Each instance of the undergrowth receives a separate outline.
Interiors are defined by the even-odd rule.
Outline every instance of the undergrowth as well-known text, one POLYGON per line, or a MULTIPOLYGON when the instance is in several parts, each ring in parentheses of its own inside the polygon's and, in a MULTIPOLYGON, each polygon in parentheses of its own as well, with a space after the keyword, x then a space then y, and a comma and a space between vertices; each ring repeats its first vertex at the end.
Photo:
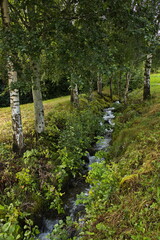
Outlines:
POLYGON ((100 163, 94 163, 86 180, 91 184, 91 188, 87 197, 81 195, 79 201, 86 204, 86 214, 84 226, 79 230, 80 239, 85 240, 125 240, 129 239, 138 240, 160 240, 160 152, 160 118, 159 97, 153 97, 150 101, 143 102, 136 90, 131 95, 127 107, 122 104, 117 108, 115 129, 113 135, 112 144, 109 153, 103 155, 104 160, 100 163))
POLYGON ((79 109, 75 109, 67 104, 59 104, 54 111, 50 111, 46 119, 46 129, 37 142, 32 131, 28 136, 26 150, 22 157, 18 157, 11 151, 11 147, 7 142, 0 145, 0 155, 1 161, 0 165, 1 169, 0 174, 0 196, 1 200, 0 207, 0 240, 19 240, 17 239, 30 240, 34 239, 38 232, 38 227, 35 226, 35 216, 37 223, 38 215, 40 218, 42 214, 50 209, 55 213, 64 214, 62 197, 65 195, 65 190, 71 178, 74 179, 81 174, 84 164, 83 156, 86 156, 87 152, 94 140, 94 136, 101 135, 104 131, 104 127, 100 123, 102 120, 102 110, 110 104, 105 100, 96 95, 91 102, 84 98, 81 100, 79 109))

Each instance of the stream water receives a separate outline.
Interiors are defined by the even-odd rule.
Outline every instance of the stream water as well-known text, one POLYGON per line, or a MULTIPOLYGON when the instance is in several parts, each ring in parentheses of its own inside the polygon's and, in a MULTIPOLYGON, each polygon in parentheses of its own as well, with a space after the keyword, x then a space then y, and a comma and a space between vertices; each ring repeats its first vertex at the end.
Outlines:
MULTIPOLYGON (((65 207, 66 215, 70 216, 72 220, 77 221, 85 215, 85 206, 81 204, 77 205, 76 204, 76 195, 81 193, 82 192, 88 195, 89 190, 90 186, 83 181, 78 184, 78 189, 75 183, 75 186, 69 191, 71 192, 67 195, 67 199, 65 203, 65 207)), ((109 147, 113 130, 114 123, 113 120, 115 116, 114 115, 114 108, 108 108, 104 109, 104 111, 103 120, 107 123, 104 135, 104 138, 101 139, 95 144, 94 149, 95 152, 102 150, 108 151, 107 150, 108 146, 109 147)), ((43 226, 41 232, 38 237, 39 240, 48 240, 50 239, 46 236, 53 231, 53 229, 55 224, 57 224, 60 219, 58 218, 50 220, 45 218, 43 218, 43 226)), ((88 172, 91 168, 91 164, 95 162, 100 162, 101 160, 96 157, 96 156, 88 154, 88 162, 87 166, 88 168, 88 172)))

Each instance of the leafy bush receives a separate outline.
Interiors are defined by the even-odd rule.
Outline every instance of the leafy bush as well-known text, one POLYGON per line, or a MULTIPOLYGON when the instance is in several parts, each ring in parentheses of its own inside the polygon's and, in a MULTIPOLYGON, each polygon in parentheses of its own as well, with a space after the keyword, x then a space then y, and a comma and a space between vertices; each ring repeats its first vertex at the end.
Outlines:
POLYGON ((99 101, 101 100, 88 104, 82 108, 77 110, 71 109, 72 111, 62 109, 50 113, 47 118, 47 123, 46 130, 37 142, 33 139, 30 140, 33 148, 25 151, 22 157, 15 156, 7 145, 1 145, 0 147, 2 151, 0 153, 2 169, 0 183, 0 188, 2 199, 2 204, 7 210, 12 202, 14 208, 18 212, 15 221, 11 221, 9 215, 4 218, 0 216, 2 220, 1 225, 1 231, 4 239, 10 235, 10 239, 33 239, 34 234, 36 231, 33 220, 35 215, 39 215, 43 211, 50 209, 57 210, 58 213, 64 213, 63 206, 62 197, 65 193, 64 190, 64 186, 68 183, 70 178, 74 178, 80 174, 84 164, 83 156, 86 155, 86 151, 92 144, 96 135, 101 135, 104 130, 104 125, 99 123, 102 121, 101 110, 105 105, 105 101, 99 101))

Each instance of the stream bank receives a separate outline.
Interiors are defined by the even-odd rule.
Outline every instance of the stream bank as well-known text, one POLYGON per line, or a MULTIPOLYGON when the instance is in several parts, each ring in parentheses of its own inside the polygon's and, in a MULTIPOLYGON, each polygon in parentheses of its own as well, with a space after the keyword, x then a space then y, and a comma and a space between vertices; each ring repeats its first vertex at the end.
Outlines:
MULTIPOLYGON (((70 216, 70 217, 72 221, 76 221, 77 223, 84 217, 85 213, 85 208, 84 204, 76 204, 76 195, 82 193, 82 192, 87 196, 90 190, 91 186, 81 179, 81 181, 79 182, 75 182, 67 195, 66 194, 65 201, 65 208, 66 216, 70 216)), ((113 111, 114 113, 114 108, 108 108, 104 110, 103 120, 105 121, 106 126, 104 134, 104 137, 102 138, 95 144, 94 149, 95 152, 102 150, 106 151, 109 146, 113 129, 114 124, 113 120, 115 116, 114 117, 113 111)), ((50 234, 56 224, 60 221, 61 221, 60 216, 59 216, 54 219, 49 219, 43 218, 43 225, 41 228, 41 232, 38 237, 38 239, 43 240, 54 239, 49 237, 50 234)), ((88 171, 92 168, 92 163, 97 162, 101 162, 102 159, 98 158, 90 153, 87 157, 88 159, 87 163, 86 163, 88 171)), ((76 234, 73 229, 71 230, 74 232, 70 232, 70 236, 76 234)))

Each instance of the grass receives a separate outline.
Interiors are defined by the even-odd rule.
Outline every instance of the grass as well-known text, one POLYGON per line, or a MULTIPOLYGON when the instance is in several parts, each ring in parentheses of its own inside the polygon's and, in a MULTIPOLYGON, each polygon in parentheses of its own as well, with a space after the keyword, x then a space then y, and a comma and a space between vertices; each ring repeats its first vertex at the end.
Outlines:
POLYGON ((152 94, 156 94, 156 96, 158 92, 159 94, 160 90, 160 73, 156 74, 152 74, 151 77, 151 92, 152 94))
MULTIPOLYGON (((160 130, 160 74, 153 74, 151 77, 151 90, 152 98, 144 103, 142 100, 142 90, 140 89, 133 92, 130 96, 131 105, 126 106, 125 110, 119 112, 113 138, 113 144, 107 159, 108 160, 110 156, 110 168, 113 167, 109 173, 114 175, 119 183, 116 189, 107 201, 105 198, 108 195, 104 195, 104 199, 98 199, 94 196, 97 201, 94 205, 94 209, 89 213, 86 226, 86 231, 83 240, 100 240, 104 239, 111 240, 121 240, 125 239, 140 240, 160 240, 160 227, 159 223, 160 215, 160 189, 159 185, 160 179, 160 130)), ((1 120, 1 124, 0 128, 1 134, 0 141, 11 139, 11 131, 10 108, 0 108, 1 120)), ((34 121, 34 113, 33 104, 26 104, 21 106, 23 125, 24 123, 24 132, 27 133, 33 129, 34 121)), ((58 112, 58 109, 66 109, 69 105, 69 96, 44 101, 45 116, 54 109, 58 112)), ((102 182, 105 188, 107 181, 110 181, 106 174, 102 182)))
POLYGON ((156 73, 158 74, 151 74, 151 84, 153 87, 154 83, 156 86, 156 84, 160 84, 160 73, 156 73))
MULTIPOLYGON (((111 171, 118 181, 117 188, 106 201, 106 194, 99 199, 92 193, 92 199, 95 199, 95 202, 91 203, 94 207, 88 214, 87 223, 84 229, 86 230, 83 240, 90 240, 92 234, 92 240, 100 240, 104 239, 111 240, 121 240, 125 239, 140 240, 160 240, 160 210, 160 152, 160 89, 158 84, 160 83, 160 74, 153 74, 151 77, 151 88, 152 98, 144 102, 142 100, 142 90, 133 91, 129 97, 129 104, 125 106, 121 105, 116 119, 115 130, 112 137, 113 142, 108 156, 106 161, 110 163, 111 171), (96 206, 96 201, 99 202, 96 206)), ((105 189, 106 182, 110 180, 110 176, 105 175, 105 179, 102 179, 98 187, 100 189, 105 189)))
MULTIPOLYGON (((10 107, 5 107, 7 108, 0 108, 0 122, 1 120, 0 129, 0 142, 4 142, 8 141, 10 142, 12 138, 11 116, 11 112, 10 107)), ((30 103, 28 104, 21 105, 21 111, 22 119, 24 134, 26 134, 34 129, 34 108, 33 103, 30 103)), ((61 97, 48 100, 47 100, 43 102, 44 106, 45 117, 50 111, 52 111, 53 109, 57 109, 57 107, 61 107, 62 108, 66 107, 69 103, 69 96, 64 96, 66 97, 61 97)))
MULTIPOLYGON (((0 142, 4 142, 8 141, 10 142, 12 138, 11 116, 11 111, 9 106, 5 108, 0 108, 0 142)), ((27 104, 21 105, 21 110, 23 127, 24 135, 31 131, 33 131, 34 127, 34 108, 33 103, 31 103, 27 104)), ((60 108, 64 108, 68 107, 69 103, 69 96, 64 96, 66 97, 61 97, 48 100, 44 101, 44 108, 45 116, 51 111, 54 109, 60 108)), ((157 99, 158 97, 160 102, 159 92, 160 94, 160 73, 156 74, 152 74, 151 77, 151 92, 157 99)), ((138 89, 140 90, 137 90, 137 95, 138 95, 140 99, 142 95, 142 90, 138 89)), ((105 88, 105 94, 106 92, 109 96, 109 90, 105 88)))

